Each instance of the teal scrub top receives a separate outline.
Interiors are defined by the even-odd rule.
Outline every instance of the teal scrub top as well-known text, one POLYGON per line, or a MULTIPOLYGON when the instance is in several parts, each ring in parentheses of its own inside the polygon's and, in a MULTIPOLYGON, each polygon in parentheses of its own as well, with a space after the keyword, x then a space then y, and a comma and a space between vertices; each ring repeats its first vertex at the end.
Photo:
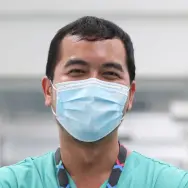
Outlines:
MULTIPOLYGON (((127 159, 125 165, 124 169, 121 175, 118 183, 117 188, 188 188, 188 173, 184 171, 172 166, 167 164, 144 156, 136 152, 132 152, 127 159)), ((50 152, 45 155, 37 158, 28 158, 21 162, 11 166, 5 167, 0 168, 0 188, 58 188, 57 171, 55 163, 54 152, 50 152)), ((71 188, 77 188, 70 176, 68 176, 71 188)), ((103 183, 100 188, 105 188, 108 180, 103 183)))

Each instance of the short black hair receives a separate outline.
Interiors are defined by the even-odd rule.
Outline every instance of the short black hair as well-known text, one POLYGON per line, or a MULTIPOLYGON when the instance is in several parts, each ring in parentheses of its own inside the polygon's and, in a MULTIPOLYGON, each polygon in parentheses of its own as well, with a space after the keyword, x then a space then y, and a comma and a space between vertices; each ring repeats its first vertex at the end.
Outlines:
POLYGON ((50 45, 47 62, 46 69, 46 76, 51 80, 53 80, 54 75, 54 71, 57 63, 57 59, 59 54, 59 47, 61 42, 65 36, 70 35, 77 35, 81 37, 81 40, 95 41, 99 40, 103 40, 117 38, 121 40, 123 42, 127 56, 126 62, 128 69, 131 83, 135 78, 135 71, 136 67, 135 66, 134 51, 132 42, 130 36, 118 26, 115 24, 107 20, 95 17, 89 16, 85 16, 61 28, 56 34, 52 40, 50 45))

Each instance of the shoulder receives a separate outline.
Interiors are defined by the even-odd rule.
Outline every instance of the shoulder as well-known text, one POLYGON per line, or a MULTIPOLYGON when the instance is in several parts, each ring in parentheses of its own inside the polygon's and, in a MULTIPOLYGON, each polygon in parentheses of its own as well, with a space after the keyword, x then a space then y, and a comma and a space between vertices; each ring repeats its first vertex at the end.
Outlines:
POLYGON ((159 160, 151 159, 153 158, 146 157, 138 153, 136 153, 138 161, 139 161, 139 165, 144 171, 146 176, 153 178, 153 185, 155 185, 154 188, 168 188, 166 187, 175 188, 188 188, 188 172, 187 172, 172 165, 166 163, 159 160))
MULTIPOLYGON (((46 163, 46 168, 50 162, 53 163, 53 156, 52 158, 53 152, 50 152, 46 154, 40 157, 30 158, 28 158, 14 165, 4 167, 0 168, 0 188, 21 188, 19 187, 25 188, 29 188, 28 185, 31 185, 30 187, 32 187, 31 183, 34 180, 42 183, 42 174, 44 170, 43 171, 45 162, 46 163)), ((54 165, 49 165, 52 166, 54 165)))

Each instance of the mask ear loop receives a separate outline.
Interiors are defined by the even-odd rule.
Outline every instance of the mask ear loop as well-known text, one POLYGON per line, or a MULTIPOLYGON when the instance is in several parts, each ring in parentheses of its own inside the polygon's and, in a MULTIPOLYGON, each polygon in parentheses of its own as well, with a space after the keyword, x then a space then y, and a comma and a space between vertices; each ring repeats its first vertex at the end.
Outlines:
MULTIPOLYGON (((53 84, 51 80, 52 79, 49 79, 52 87, 57 93, 57 89, 53 84)), ((51 104, 51 109, 54 116, 57 117, 57 115, 52 106, 51 104)))
POLYGON ((124 114, 121 120, 121 124, 125 118, 125 114, 124 114))
POLYGON ((57 90, 57 89, 53 84, 51 80, 49 80, 52 87, 56 92, 57 90))
MULTIPOLYGON (((126 113, 127 112, 125 112, 122 117, 119 125, 121 125, 124 119, 125 119, 126 113)), ((127 98, 128 100, 128 95, 127 98)), ((130 90, 130 89, 129 88, 129 90, 130 90)), ((125 103, 125 105, 126 105, 126 104, 125 103)))

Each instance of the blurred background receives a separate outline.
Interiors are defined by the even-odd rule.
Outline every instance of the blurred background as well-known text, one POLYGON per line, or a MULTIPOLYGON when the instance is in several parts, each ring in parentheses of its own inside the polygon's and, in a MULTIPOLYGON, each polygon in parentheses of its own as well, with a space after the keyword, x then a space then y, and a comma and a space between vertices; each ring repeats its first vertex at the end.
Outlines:
POLYGON ((135 102, 132 112, 128 113, 119 131, 120 140, 131 149, 140 152, 145 155, 165 161, 182 168, 188 169, 188 50, 188 0, 117 0, 115 1, 111 0, 93 1, 81 0, 77 2, 74 0, 65 1, 61 0, 16 0, 0 0, 0 118, 0 166, 12 164, 29 156, 33 156, 40 155, 51 150, 55 150, 58 146, 58 135, 56 126, 50 109, 45 107, 41 86, 41 79, 45 72, 45 67, 47 59, 47 55, 50 42, 57 30, 66 24, 84 15, 94 15, 108 19, 120 25, 132 38, 135 50, 135 54, 137 71, 137 90, 135 102))

